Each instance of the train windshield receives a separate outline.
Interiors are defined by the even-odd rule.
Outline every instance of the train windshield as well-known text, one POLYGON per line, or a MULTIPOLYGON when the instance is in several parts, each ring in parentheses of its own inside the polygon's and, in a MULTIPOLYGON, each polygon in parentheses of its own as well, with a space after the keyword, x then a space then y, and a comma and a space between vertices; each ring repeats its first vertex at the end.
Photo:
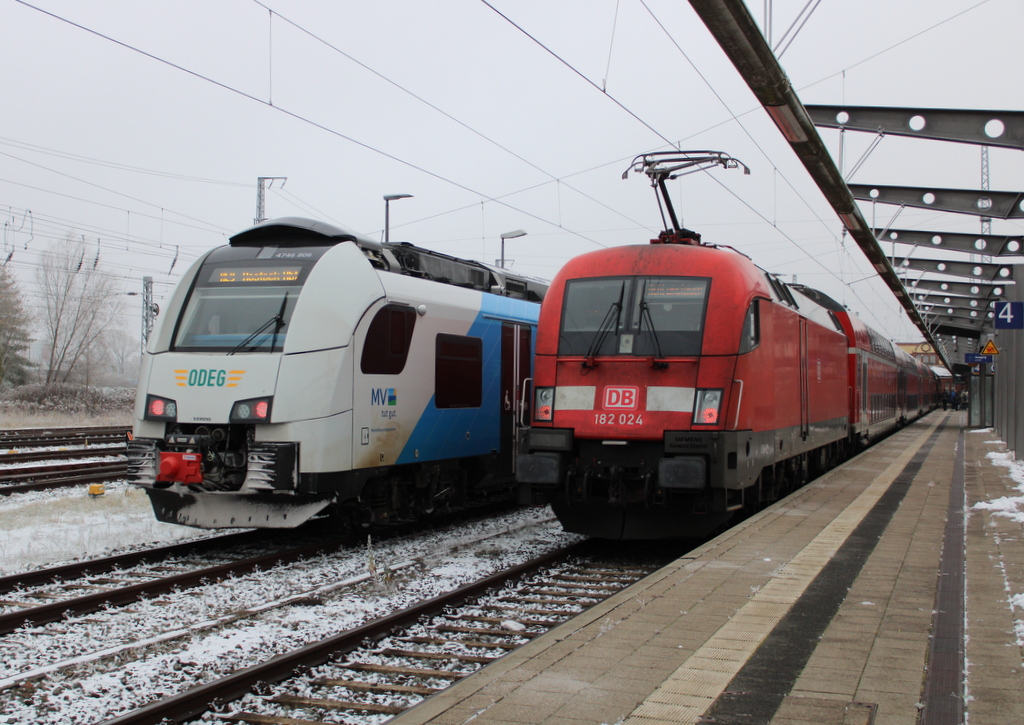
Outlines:
POLYGON ((700 355, 707 297, 710 282, 708 278, 639 276, 580 279, 567 281, 564 303, 559 348, 559 355, 621 355, 662 357, 675 356, 695 356, 700 355))
POLYGON ((247 352, 277 352, 283 349, 293 311, 308 273, 321 253, 319 249, 311 260, 295 256, 296 250, 289 250, 287 259, 274 257, 249 259, 224 259, 233 249, 221 255, 211 254, 200 269, 177 327, 172 348, 181 351, 242 353, 247 352))

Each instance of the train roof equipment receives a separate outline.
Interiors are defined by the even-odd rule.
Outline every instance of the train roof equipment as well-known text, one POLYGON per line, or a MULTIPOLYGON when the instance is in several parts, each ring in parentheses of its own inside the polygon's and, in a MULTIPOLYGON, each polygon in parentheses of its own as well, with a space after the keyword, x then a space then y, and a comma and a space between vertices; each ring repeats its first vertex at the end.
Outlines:
POLYGON ((742 168, 746 176, 750 174, 750 168, 725 152, 709 150, 654 152, 636 156, 621 178, 626 179, 630 171, 647 174, 658 193, 659 209, 666 229, 653 243, 700 244, 701 234, 681 227, 667 189, 666 182, 680 177, 716 166, 720 166, 727 169, 742 168), (667 210, 669 220, 664 219, 667 210))
POLYGON ((407 242, 379 242, 343 227, 299 217, 282 217, 264 222, 231 236, 229 242, 232 247, 296 247, 329 246, 349 242, 356 243, 374 267, 380 270, 489 293, 536 302, 541 302, 548 288, 548 282, 527 276, 511 274, 506 270, 471 260, 465 260, 416 246, 407 242))

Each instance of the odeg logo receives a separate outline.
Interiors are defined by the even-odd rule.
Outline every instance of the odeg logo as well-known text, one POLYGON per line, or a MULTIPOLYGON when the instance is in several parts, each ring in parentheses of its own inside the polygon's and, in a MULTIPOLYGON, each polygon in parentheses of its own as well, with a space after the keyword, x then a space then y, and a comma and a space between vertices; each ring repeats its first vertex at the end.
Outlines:
POLYGON ((173 370, 177 387, 236 387, 244 374, 245 370, 200 369, 180 370, 173 370))

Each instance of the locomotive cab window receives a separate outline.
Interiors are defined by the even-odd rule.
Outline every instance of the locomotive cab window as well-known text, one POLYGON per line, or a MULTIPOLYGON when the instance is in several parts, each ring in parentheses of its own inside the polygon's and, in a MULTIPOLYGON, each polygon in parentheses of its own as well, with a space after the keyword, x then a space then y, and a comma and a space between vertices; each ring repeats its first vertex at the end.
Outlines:
POLYGON ((482 340, 479 338, 438 333, 435 346, 435 407, 439 409, 480 407, 482 400, 482 340))
POLYGON ((751 301, 746 314, 741 334, 739 349, 739 353, 743 354, 753 350, 760 344, 760 318, 759 311, 760 299, 755 299, 751 301))
POLYGON ((370 324, 361 358, 361 372, 365 374, 387 374, 396 375, 403 371, 408 355, 416 318, 415 310, 410 306, 388 305, 377 312, 370 324))
POLYGON ((623 277, 571 280, 566 284, 559 348, 559 355, 603 356, 622 355, 666 357, 673 356, 696 356, 700 354, 709 283, 708 278, 672 277, 653 277, 623 277))
POLYGON ((171 349, 182 351, 209 352, 277 352, 282 350, 287 336, 289 323, 304 282, 316 259, 285 260, 276 258, 237 260, 230 259, 229 255, 234 249, 222 254, 212 253, 200 268, 175 331, 171 349))

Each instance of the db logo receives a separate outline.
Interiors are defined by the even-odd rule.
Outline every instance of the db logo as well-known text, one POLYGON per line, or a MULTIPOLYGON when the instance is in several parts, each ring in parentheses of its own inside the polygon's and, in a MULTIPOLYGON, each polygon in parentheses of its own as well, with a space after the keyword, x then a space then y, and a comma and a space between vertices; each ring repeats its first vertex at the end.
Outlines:
POLYGON ((605 387, 603 409, 616 409, 633 410, 637 408, 639 389, 638 387, 605 387))

